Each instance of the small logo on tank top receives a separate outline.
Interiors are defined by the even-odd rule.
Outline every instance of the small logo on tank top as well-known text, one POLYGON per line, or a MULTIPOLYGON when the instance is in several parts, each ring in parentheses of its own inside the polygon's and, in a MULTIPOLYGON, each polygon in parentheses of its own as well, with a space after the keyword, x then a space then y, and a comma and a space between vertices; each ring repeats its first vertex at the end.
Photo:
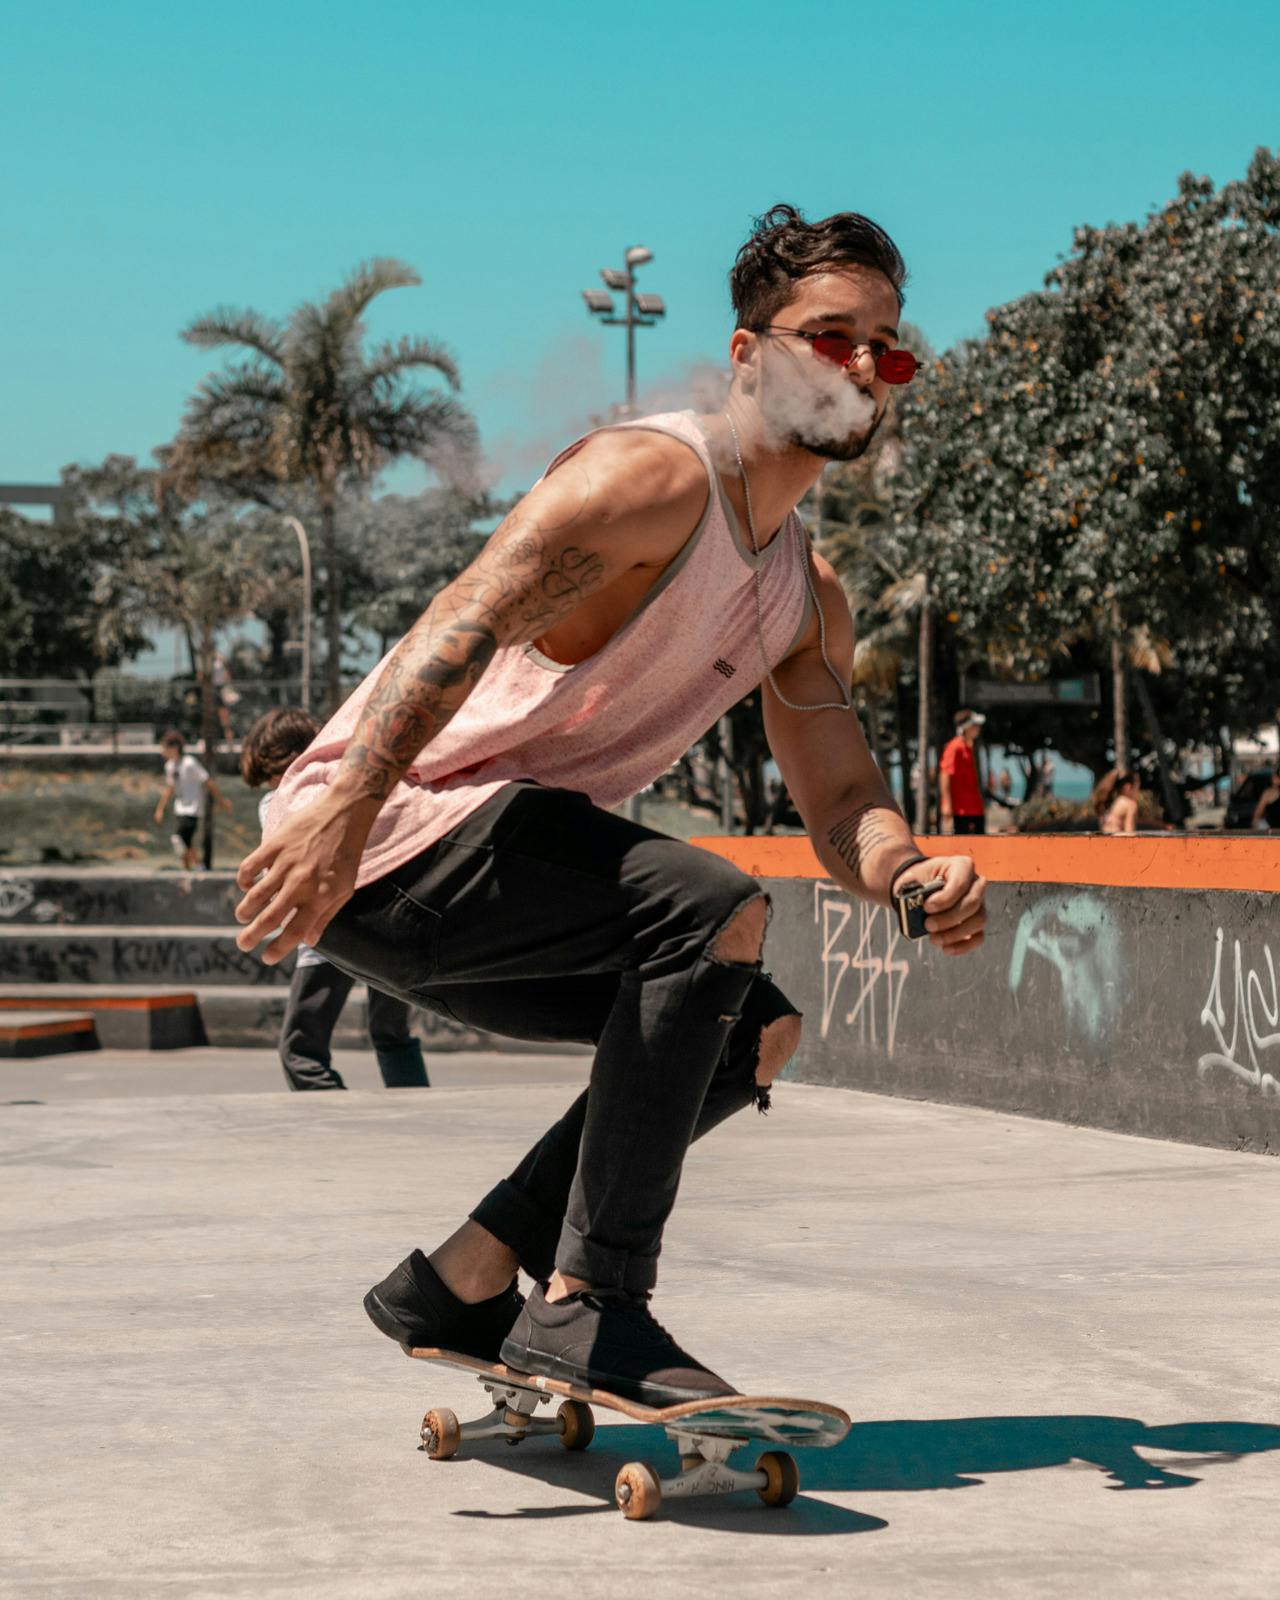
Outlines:
POLYGON ((722 658, 718 658, 713 662, 714 669, 727 679, 731 678, 736 673, 736 667, 732 664, 722 658))

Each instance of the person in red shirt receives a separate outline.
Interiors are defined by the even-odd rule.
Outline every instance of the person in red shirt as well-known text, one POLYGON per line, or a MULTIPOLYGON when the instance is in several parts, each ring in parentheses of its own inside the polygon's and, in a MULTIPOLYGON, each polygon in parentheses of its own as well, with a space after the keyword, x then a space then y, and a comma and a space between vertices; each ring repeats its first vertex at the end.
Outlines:
POLYGON ((963 707, 955 713, 956 734, 943 749, 939 766, 941 832, 959 834, 985 834, 985 804, 977 769, 975 747, 985 720, 985 715, 963 707))

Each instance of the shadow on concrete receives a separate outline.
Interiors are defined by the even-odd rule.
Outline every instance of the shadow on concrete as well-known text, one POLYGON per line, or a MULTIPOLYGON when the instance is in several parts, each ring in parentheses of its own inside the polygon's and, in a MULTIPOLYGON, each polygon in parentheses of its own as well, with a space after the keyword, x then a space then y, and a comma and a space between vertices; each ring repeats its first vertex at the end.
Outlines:
MULTIPOLYGON (((1224 1421, 1191 1422, 1150 1427, 1136 1418, 1068 1415, 856 1422, 848 1437, 832 1449, 796 1451, 803 1490, 784 1517, 745 1494, 684 1500, 665 1512, 693 1526, 784 1536, 850 1534, 876 1531, 889 1525, 882 1519, 810 1498, 809 1493, 918 1491, 981 1486, 987 1475, 1082 1463, 1107 1476, 1107 1490, 1188 1488, 1202 1481, 1185 1469, 1219 1466, 1258 1452, 1280 1450, 1280 1425, 1224 1421), (1138 1450, 1183 1457, 1168 1468, 1146 1460, 1138 1450)), ((663 1475, 677 1470, 674 1448, 653 1427, 600 1426, 591 1449, 581 1454, 564 1454, 551 1439, 528 1440, 515 1447, 494 1443, 473 1446, 467 1456, 593 1499, 597 1503, 531 1507, 501 1513, 471 1508, 454 1514, 476 1518, 542 1520, 612 1512, 612 1480, 626 1461, 645 1460, 663 1475)), ((432 1470, 448 1470, 447 1463, 431 1463, 432 1470)))
MULTIPOLYGON (((663 1476, 679 1471, 675 1447, 654 1427, 627 1424, 599 1426, 591 1447, 583 1453, 566 1453, 550 1438, 529 1439, 514 1447, 495 1442, 471 1446, 469 1457, 592 1499, 594 1503, 531 1507, 499 1512, 476 1508, 457 1511, 454 1515, 487 1520, 551 1520, 604 1513, 619 1517, 613 1498, 613 1483, 620 1468, 629 1462, 645 1461, 663 1476)), ((806 1497, 806 1472, 821 1451, 796 1452, 801 1475, 801 1496, 784 1512, 763 1505, 752 1492, 683 1499, 661 1512, 695 1527, 778 1536, 806 1536, 874 1532, 889 1526, 883 1519, 806 1497)), ((429 1463, 434 1468, 447 1468, 449 1463, 429 1463)))
POLYGON ((1192 1486, 1201 1479, 1148 1462, 1137 1450, 1187 1456, 1175 1466, 1201 1468, 1240 1459, 1243 1455, 1280 1448, 1280 1425, 1243 1422, 1198 1422, 1149 1427, 1138 1419, 1108 1416, 1062 1415, 857 1422, 844 1440, 830 1451, 810 1452, 805 1480, 807 1488, 848 1491, 911 1491, 977 1486, 986 1474, 1047 1468, 1077 1462, 1093 1466, 1112 1480, 1107 1489, 1157 1489, 1192 1486))

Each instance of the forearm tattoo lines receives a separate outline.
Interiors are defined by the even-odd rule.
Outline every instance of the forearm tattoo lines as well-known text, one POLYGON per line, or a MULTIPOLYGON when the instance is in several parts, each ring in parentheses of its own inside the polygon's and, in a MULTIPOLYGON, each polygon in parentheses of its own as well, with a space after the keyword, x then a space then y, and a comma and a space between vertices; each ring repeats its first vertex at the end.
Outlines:
POLYGON ((580 547, 559 545, 552 551, 542 531, 516 514, 496 534, 482 555, 438 596, 393 653, 369 698, 342 761, 341 776, 363 796, 384 800, 423 748, 456 714, 500 646, 532 640, 570 612, 604 580, 604 564, 598 554, 580 547))
POLYGON ((864 866, 881 847, 896 842, 895 835, 886 824, 885 817, 893 815, 883 801, 867 803, 858 807, 829 830, 828 839, 839 858, 849 869, 855 881, 864 882, 864 866))

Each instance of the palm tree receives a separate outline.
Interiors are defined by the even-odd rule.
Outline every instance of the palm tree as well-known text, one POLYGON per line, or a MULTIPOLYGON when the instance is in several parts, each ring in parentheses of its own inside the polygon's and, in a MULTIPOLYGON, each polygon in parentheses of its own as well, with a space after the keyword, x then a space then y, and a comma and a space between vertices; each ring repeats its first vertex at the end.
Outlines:
POLYGON ((199 348, 239 347, 243 357, 205 379, 188 403, 179 434, 165 456, 166 475, 187 495, 210 483, 231 494, 275 504, 281 492, 304 491, 318 510, 327 583, 327 692, 330 711, 340 702, 342 587, 336 525, 337 498, 345 486, 367 489, 382 468, 402 456, 418 456, 452 481, 467 473, 475 457, 476 435, 473 419, 450 393, 420 389, 410 378, 419 369, 432 369, 455 393, 461 387, 457 368, 444 347, 423 337, 402 337, 365 351, 363 318, 373 299, 387 290, 421 283, 413 269, 391 259, 375 259, 361 266, 323 303, 304 303, 284 322, 247 310, 219 309, 190 323, 181 336, 199 348))

